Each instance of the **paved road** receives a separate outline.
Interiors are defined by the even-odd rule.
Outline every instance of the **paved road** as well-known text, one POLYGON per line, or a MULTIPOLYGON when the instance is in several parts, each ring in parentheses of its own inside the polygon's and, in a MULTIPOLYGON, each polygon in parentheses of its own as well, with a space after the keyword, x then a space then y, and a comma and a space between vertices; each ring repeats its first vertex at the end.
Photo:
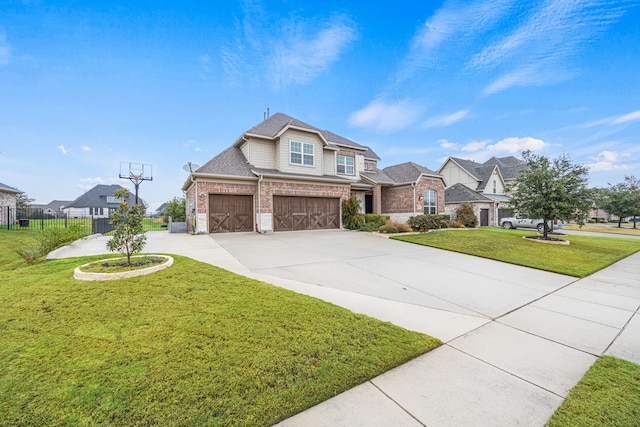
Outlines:
MULTIPOLYGON (((511 426, 515 425, 542 426, 600 354, 610 354, 640 363, 640 254, 634 255, 585 279, 578 280, 570 277, 347 231, 293 232, 292 233, 203 235, 149 233, 148 251, 186 255, 261 280, 335 303, 349 309, 438 337, 445 345, 283 422, 280 426, 511 426)), ((76 243, 51 254, 51 258, 104 253, 105 237, 76 243)))

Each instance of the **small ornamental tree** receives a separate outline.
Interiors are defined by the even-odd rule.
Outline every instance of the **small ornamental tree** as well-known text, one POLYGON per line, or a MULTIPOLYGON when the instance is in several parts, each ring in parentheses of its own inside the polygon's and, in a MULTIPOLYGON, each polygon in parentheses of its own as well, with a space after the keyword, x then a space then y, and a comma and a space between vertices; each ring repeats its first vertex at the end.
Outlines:
POLYGON ((120 188, 114 192, 113 197, 123 200, 118 207, 109 216, 110 222, 114 228, 113 237, 107 243, 107 248, 111 251, 118 251, 127 257, 127 264, 131 263, 130 259, 132 254, 140 253, 146 243, 146 237, 143 228, 143 220, 145 213, 145 209, 143 205, 139 204, 131 206, 126 202, 130 196, 129 191, 125 188, 120 188))
POLYGON ((162 215, 165 223, 169 222, 168 221, 168 217, 171 217, 174 222, 186 222, 186 202, 184 197, 181 198, 175 197, 167 204, 166 211, 162 215))
POLYGON ((456 208, 455 213, 455 217, 457 221, 461 223, 467 228, 476 228, 478 225, 478 220, 473 208, 473 206, 469 203, 464 203, 456 208))
POLYGON ((544 221, 543 238, 548 240, 548 223, 556 218, 567 222, 573 220, 582 226, 593 202, 592 191, 587 188, 588 172, 587 167, 572 164, 569 157, 564 154, 557 158, 552 160, 544 156, 538 156, 527 150, 521 154, 527 168, 519 174, 512 186, 508 187, 508 193, 512 197, 511 204, 518 213, 526 213, 532 218, 540 218, 544 221))

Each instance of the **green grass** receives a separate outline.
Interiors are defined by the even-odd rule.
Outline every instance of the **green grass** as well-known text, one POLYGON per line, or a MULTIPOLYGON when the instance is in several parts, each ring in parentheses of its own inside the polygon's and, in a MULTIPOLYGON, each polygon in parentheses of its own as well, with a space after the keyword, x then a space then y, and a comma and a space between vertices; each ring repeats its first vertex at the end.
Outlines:
POLYGON ((595 362, 578 384, 571 390, 568 397, 551 418, 547 426, 552 427, 573 427, 577 426, 592 427, 621 427, 640 426, 640 365, 608 356, 603 356, 595 362))
POLYGON ((0 425, 180 425, 269 426, 407 361, 441 344, 437 339, 348 311, 334 305, 237 275, 178 255, 172 267, 151 275, 109 282, 83 282, 73 280, 73 268, 101 258, 105 255, 26 265, 14 252, 30 234, 0 231, 0 386, 0 425))
POLYGON ((507 230, 495 228, 484 228, 476 230, 463 230, 441 231, 393 237, 394 239, 477 256, 534 268, 577 277, 584 277, 612 264, 640 250, 640 240, 634 239, 568 235, 561 238, 571 241, 569 245, 553 245, 534 242, 523 239, 523 236, 536 234, 535 232, 519 230, 507 230))

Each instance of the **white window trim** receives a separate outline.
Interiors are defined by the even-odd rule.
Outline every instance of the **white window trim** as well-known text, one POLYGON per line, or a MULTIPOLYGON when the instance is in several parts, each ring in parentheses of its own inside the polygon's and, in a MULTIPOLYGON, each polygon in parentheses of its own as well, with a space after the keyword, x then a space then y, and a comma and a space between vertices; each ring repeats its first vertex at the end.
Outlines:
POLYGON ((353 156, 349 156, 337 154, 337 164, 336 168, 337 174, 342 175, 348 175, 352 176, 355 175, 355 159, 353 156), (339 172, 337 167, 341 166, 340 161, 341 158, 345 159, 349 158, 353 160, 351 165, 347 165, 346 160, 343 166, 345 171, 343 172, 339 172), (349 166, 351 168, 351 172, 348 171, 349 166))
POLYGON ((307 143, 299 141, 290 140, 289 149, 289 164, 295 166, 311 167, 315 167, 315 145, 311 143, 307 143), (300 154, 301 158, 301 163, 296 163, 292 161, 292 154, 300 154), (293 143, 300 144, 301 148, 301 152, 293 152, 292 147, 293 143), (304 151, 305 146, 311 146, 312 150, 312 154, 305 154, 304 151), (304 161, 305 156, 311 156, 312 164, 305 164, 304 161))
POLYGON ((430 208, 433 207, 434 209, 434 214, 437 214, 438 210, 438 200, 437 191, 431 189, 429 190, 424 190, 423 195, 423 213, 427 213, 432 214, 429 212, 425 212, 428 206, 430 208), (430 198, 426 196, 428 195, 426 194, 433 194, 433 205, 429 204, 427 204, 430 200, 429 201, 430 198))

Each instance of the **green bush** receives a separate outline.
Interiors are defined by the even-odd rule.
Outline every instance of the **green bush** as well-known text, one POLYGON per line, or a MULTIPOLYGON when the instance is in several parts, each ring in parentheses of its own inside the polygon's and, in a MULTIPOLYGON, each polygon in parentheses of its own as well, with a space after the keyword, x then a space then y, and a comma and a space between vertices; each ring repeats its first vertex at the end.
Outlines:
POLYGON ((166 209, 162 216, 165 223, 168 223, 168 217, 172 217, 172 221, 177 222, 186 222, 186 202, 184 197, 180 198, 174 197, 167 205, 166 209))
POLYGON ((471 228, 476 228, 478 225, 478 220, 473 208, 473 206, 469 203, 464 203, 456 208, 455 213, 455 218, 457 222, 461 223, 464 227, 471 228))
POLYGON ((365 214, 364 217, 364 223, 359 229, 362 231, 378 231, 379 228, 384 225, 389 221, 390 217, 385 215, 371 214, 365 214))
POLYGON ((384 225, 379 228, 379 232, 382 233, 389 234, 393 233, 397 233, 399 232, 398 228, 392 225, 384 225))
POLYGON ((48 228, 41 231, 36 235, 34 244, 24 246, 16 251, 28 264, 34 264, 50 252, 56 249, 71 243, 86 236, 87 235, 84 229, 80 224, 72 225, 67 228, 48 228))
POLYGON ((360 229, 361 226, 364 225, 365 219, 364 215, 360 213, 361 207, 361 202, 359 198, 353 193, 349 198, 342 200, 342 219, 343 227, 349 229, 355 230, 360 229))
POLYGON ((415 231, 423 230, 434 229, 448 228, 451 222, 449 215, 437 214, 423 214, 421 215, 413 216, 409 218, 408 223, 411 228, 415 231))

